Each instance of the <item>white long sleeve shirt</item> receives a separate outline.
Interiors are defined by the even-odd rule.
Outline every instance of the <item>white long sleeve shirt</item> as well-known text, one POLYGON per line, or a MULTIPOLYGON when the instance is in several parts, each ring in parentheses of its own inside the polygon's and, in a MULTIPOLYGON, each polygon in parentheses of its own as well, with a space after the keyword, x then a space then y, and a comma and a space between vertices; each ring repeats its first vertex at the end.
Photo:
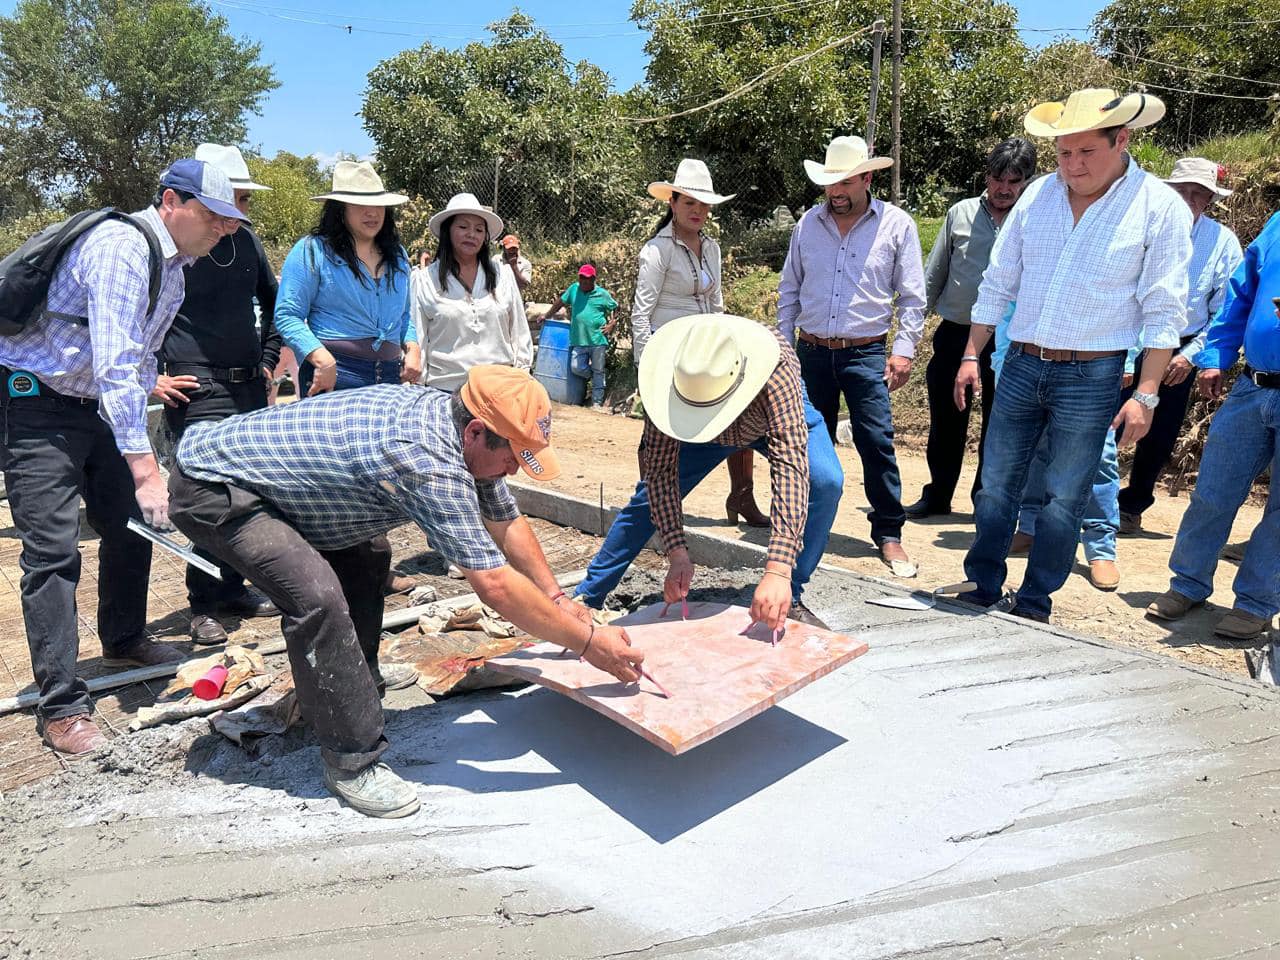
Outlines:
POLYGON ((434 262, 427 269, 414 272, 412 283, 413 310, 423 354, 423 384, 450 392, 463 384, 471 367, 482 364, 504 364, 527 370, 531 367, 533 356, 532 340, 522 299, 510 267, 499 260, 494 260, 497 276, 496 291, 489 292, 484 270, 478 268, 474 288, 468 291, 457 278, 450 274, 442 292, 439 279, 439 262, 434 262))
POLYGON ((641 248, 631 317, 633 354, 638 363, 651 334, 671 320, 690 315, 725 312, 721 281, 721 252, 717 243, 709 237, 702 236, 700 258, 695 256, 688 246, 674 236, 672 225, 668 224, 641 248))
POLYGON ((1053 349, 1122 351, 1141 341, 1151 348, 1176 348, 1186 323, 1192 220, 1190 209, 1174 190, 1127 158, 1126 172, 1074 222, 1065 183, 1057 173, 1038 179, 1025 190, 997 237, 972 315, 972 323, 995 327, 1011 302, 1016 304, 1009 329, 1010 340, 1053 349))

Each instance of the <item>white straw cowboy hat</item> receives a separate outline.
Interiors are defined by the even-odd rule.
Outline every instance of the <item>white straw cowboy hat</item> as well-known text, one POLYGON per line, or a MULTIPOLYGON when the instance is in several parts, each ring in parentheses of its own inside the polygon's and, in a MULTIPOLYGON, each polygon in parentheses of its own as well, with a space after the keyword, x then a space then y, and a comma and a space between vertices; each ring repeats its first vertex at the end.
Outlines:
POLYGON ((1160 120, 1165 115, 1165 104, 1158 98, 1149 94, 1135 92, 1122 96, 1114 90, 1106 88, 1090 88, 1071 93, 1065 102, 1048 102, 1037 105, 1024 117, 1024 128, 1030 135, 1045 138, 1054 138, 1092 130, 1117 127, 1139 128, 1149 126, 1160 120))
POLYGON ((336 162, 333 173, 331 192, 310 198, 317 201, 335 200, 358 205, 373 206, 393 206, 405 203, 409 198, 405 195, 386 191, 380 178, 370 162, 364 161, 357 162, 344 160, 336 162))
POLYGON ((1209 190, 1218 199, 1224 199, 1232 195, 1233 191, 1219 186, 1219 181, 1225 174, 1225 169, 1213 161, 1204 158, 1192 157, 1178 160, 1175 164, 1171 175, 1163 180, 1169 184, 1188 183, 1197 185, 1209 190))
POLYGON ((831 141, 827 148, 824 163, 804 159, 805 170, 812 182, 820 186, 832 185, 853 176, 890 167, 894 163, 890 157, 870 157, 867 143, 859 136, 838 136, 831 141))
POLYGON ((671 320, 653 333, 642 355, 639 368, 639 389, 646 416, 665 434, 685 443, 709 442, 725 430, 759 394, 776 367, 782 350, 774 332, 747 318, 725 314, 701 314, 671 320))
POLYGON ((247 165, 239 149, 234 146, 203 143, 197 147, 194 155, 195 159, 202 161, 218 168, 227 176, 235 190, 259 191, 268 191, 272 188, 252 181, 247 165))
POLYGON ((439 239, 442 225, 449 218, 458 214, 469 214, 481 217, 486 223, 490 239, 496 239, 502 233, 504 225, 502 218, 488 208, 483 206, 472 193, 459 193, 450 198, 445 209, 432 216, 429 221, 429 229, 433 236, 439 239))
POLYGON ((674 179, 670 181, 655 181, 648 185, 647 192, 655 198, 664 202, 669 201, 674 192, 685 194, 699 201, 713 206, 734 198, 736 194, 722 195, 715 193, 711 176, 704 162, 696 159, 686 158, 680 161, 674 179))

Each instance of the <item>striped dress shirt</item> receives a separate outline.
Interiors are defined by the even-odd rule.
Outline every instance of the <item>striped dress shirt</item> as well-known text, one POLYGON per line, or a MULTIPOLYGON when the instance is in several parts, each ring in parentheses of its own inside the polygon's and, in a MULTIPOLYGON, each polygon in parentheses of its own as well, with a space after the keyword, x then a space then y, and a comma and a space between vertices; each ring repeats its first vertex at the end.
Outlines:
POLYGON ((148 243, 135 227, 115 220, 101 224, 76 241, 55 272, 48 292, 48 311, 88 318, 88 326, 58 317, 43 317, 13 336, 0 338, 0 365, 33 373, 43 383, 64 395, 99 400, 99 415, 112 429, 118 449, 125 454, 151 453, 146 416, 147 399, 157 380, 156 355, 185 296, 184 268, 196 258, 180 255, 160 216, 152 206, 132 215, 147 225, 157 238, 164 260, 161 285, 153 313, 147 314, 151 270, 148 243))
POLYGON ((190 425, 176 452, 177 466, 190 478, 241 487, 271 503, 318 550, 337 550, 360 543, 409 521, 416 522, 447 561, 469 570, 495 569, 507 562, 483 525, 482 517, 499 523, 516 519, 520 514, 504 478, 477 481, 465 468, 460 437, 450 415, 451 394, 411 385, 385 384, 336 392, 223 420, 190 425))
POLYGON ((1126 172, 1074 222, 1065 183, 1057 173, 1040 178, 1027 187, 999 233, 972 312, 972 323, 995 327, 1010 303, 1017 301, 1009 328, 1009 339, 1053 349, 1126 351, 1141 340, 1150 348, 1177 348, 1186 319, 1192 219, 1188 206, 1175 191, 1126 157, 1126 172))
MULTIPOLYGON (((793 348, 780 336, 782 354, 769 380, 748 406, 711 444, 743 449, 763 437, 770 468, 771 497, 770 530, 767 558, 793 567, 802 545, 809 500, 808 432, 799 363, 793 348)), ((663 433, 646 418, 643 438, 644 476, 648 489, 651 517, 668 551, 685 546, 679 476, 681 442, 663 433)))
POLYGON ((806 212, 793 230, 779 285, 778 329, 790 343, 797 328, 823 339, 877 337, 887 334, 897 312, 898 330, 892 345, 892 354, 912 358, 923 329, 925 286, 921 248, 915 221, 903 210, 872 197, 866 214, 843 236, 824 203, 806 212))

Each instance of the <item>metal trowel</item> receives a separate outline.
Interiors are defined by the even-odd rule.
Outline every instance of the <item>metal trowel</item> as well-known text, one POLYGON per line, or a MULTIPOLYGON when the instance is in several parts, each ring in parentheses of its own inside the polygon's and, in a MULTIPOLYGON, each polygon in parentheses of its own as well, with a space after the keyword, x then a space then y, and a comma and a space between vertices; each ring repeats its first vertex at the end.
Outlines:
POLYGON ((221 572, 218 566, 195 553, 191 547, 184 545, 161 532, 137 520, 130 518, 127 522, 128 529, 149 540, 180 559, 217 580, 222 580, 221 572))
POLYGON ((890 595, 866 599, 867 603, 908 610, 926 611, 935 607, 938 597, 956 595, 977 589, 975 582, 967 581, 937 588, 930 593, 918 591, 908 596, 890 595))

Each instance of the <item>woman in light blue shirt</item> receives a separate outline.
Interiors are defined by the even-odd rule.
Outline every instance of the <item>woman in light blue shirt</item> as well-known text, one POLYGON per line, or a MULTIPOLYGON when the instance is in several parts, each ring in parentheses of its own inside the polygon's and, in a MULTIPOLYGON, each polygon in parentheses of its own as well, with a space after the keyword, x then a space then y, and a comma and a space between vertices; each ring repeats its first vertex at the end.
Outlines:
POLYGON ((313 199, 325 202, 317 227, 293 247, 284 263, 276 309, 276 326, 299 360, 299 396, 310 396, 329 391, 387 382, 413 382, 422 372, 417 330, 409 311, 410 272, 408 258, 400 241, 391 207, 408 201, 406 196, 387 192, 369 162, 340 161, 335 167, 332 192, 313 199))

